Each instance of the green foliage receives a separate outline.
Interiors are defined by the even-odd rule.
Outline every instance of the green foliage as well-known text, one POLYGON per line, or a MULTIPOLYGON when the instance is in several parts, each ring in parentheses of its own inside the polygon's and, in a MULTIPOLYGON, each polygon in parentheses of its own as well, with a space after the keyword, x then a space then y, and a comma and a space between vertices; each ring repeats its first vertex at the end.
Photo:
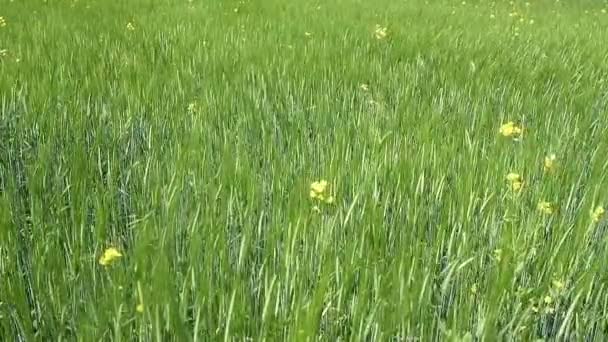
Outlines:
POLYGON ((367 1, 347 0, 323 2, 263 0, 240 1, 96 0, 0 0, 0 134, 0 339, 77 340, 380 340, 602 340, 607 338, 606 218, 594 221, 589 212, 608 204, 608 65, 608 6, 592 1, 367 1), (499 134, 500 126, 511 121, 524 128, 518 139, 499 134), (310 184, 327 179, 330 194, 310 198, 310 184), (524 182, 521 191, 515 191, 505 176, 516 172, 524 182), (116 248, 122 255, 99 263, 107 248, 116 248), (544 157, 556 154, 553 172, 543 170, 544 157))

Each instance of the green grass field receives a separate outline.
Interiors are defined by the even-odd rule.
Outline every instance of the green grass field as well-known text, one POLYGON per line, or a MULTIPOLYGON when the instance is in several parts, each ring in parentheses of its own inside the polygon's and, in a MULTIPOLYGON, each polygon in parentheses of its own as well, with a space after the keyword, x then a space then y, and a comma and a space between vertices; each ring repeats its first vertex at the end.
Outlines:
POLYGON ((608 7, 607 1, 408 1, 153 0, 0 0, 0 341, 206 341, 210 340, 341 341, 608 340, 608 223, 602 209, 608 206, 608 7))

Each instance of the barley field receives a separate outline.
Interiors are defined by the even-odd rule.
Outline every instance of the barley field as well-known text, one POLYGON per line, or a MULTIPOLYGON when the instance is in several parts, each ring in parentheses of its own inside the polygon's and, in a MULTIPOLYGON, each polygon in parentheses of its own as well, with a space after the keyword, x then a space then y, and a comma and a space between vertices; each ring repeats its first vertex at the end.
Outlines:
POLYGON ((608 225, 604 208, 608 206, 608 10, 607 1, 355 0, 316 1, 246 0, 0 0, 0 341, 450 341, 537 340, 602 341, 608 339, 608 225))

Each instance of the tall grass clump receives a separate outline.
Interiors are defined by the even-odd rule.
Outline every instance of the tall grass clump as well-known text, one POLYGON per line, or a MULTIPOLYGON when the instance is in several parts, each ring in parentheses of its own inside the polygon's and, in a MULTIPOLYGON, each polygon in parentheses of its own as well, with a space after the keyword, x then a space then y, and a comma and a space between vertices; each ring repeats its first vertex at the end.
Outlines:
POLYGON ((607 249, 608 161, 608 5, 594 1, 356 1, 312 2, 308 1, 0 0, 0 340, 140 340, 144 341, 273 340, 604 340, 608 335, 607 249))

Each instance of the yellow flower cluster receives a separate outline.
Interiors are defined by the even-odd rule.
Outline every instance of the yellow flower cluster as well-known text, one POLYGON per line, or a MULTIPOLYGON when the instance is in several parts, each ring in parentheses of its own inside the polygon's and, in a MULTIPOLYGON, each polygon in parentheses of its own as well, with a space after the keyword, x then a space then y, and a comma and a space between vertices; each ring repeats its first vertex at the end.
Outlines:
POLYGON ((592 219, 594 223, 596 223, 600 222, 605 215, 605 209, 601 206, 597 206, 595 209, 591 210, 590 214, 592 219))
POLYGON ((329 204, 333 203, 335 199, 329 192, 329 183, 325 180, 322 180, 314 182, 310 185, 310 190, 309 195, 311 199, 320 201, 324 203, 329 204))
POLYGON ((386 27, 381 26, 377 24, 375 28, 374 35, 377 40, 383 40, 387 38, 388 36, 388 28, 386 27))
POLYGON ((531 310, 535 313, 553 314, 555 310, 564 294, 565 286, 564 282, 560 280, 553 280, 551 288, 549 289, 549 293, 537 299, 531 298, 530 300, 531 306, 531 310))
POLYGON ((0 16, 0 27, 5 27, 7 24, 6 19, 5 21, 4 17, 0 16))
MULTIPOLYGON (((522 136, 523 129, 512 121, 510 121, 500 126, 499 132, 502 136, 515 138, 522 136)), ((513 172, 506 174, 506 179, 509 187, 513 192, 518 193, 524 188, 525 184, 524 178, 520 174, 513 172)), ((555 171, 558 166, 558 159, 555 153, 550 153, 544 157, 543 164, 543 171, 546 173, 551 173, 555 171)), ((557 209, 556 203, 542 200, 537 203, 537 211, 545 215, 551 215, 555 213, 557 209)), ((598 223, 605 217, 605 209, 601 206, 597 206, 589 211, 593 223, 598 223)))
POLYGON ((103 266, 109 266, 117 260, 122 257, 122 253, 117 249, 113 247, 109 247, 111 248, 106 249, 103 254, 100 258, 99 260, 99 264, 103 266))
POLYGON ((523 131, 523 129, 512 121, 509 121, 501 126, 499 130, 499 133, 505 137, 518 138, 522 135, 523 131))
POLYGON ((555 207, 553 203, 545 201, 540 201, 537 206, 538 211, 546 215, 550 215, 554 213, 555 209, 555 207))
POLYGON ((132 31, 136 30, 135 29, 134 25, 130 22, 128 22, 126 26, 127 30, 132 31))
POLYGON ((546 172, 553 172, 556 167, 557 162, 556 161, 556 156, 555 154, 551 154, 547 156, 546 156, 544 160, 544 165, 543 165, 545 173, 546 172))
POLYGON ((521 191, 524 185, 524 181, 522 176, 516 173, 511 173, 507 174, 506 178, 512 191, 517 192, 521 191))

